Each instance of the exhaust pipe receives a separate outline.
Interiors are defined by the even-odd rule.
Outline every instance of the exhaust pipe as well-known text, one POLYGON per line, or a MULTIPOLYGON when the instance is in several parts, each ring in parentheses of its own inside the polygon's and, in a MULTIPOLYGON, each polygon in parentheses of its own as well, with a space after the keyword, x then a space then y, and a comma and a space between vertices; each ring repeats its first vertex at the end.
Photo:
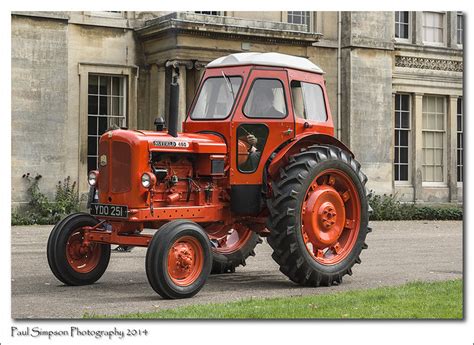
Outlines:
POLYGON ((168 134, 174 137, 178 137, 178 122, 179 92, 179 84, 178 82, 179 70, 173 69, 172 81, 170 85, 170 95, 168 127, 168 134))

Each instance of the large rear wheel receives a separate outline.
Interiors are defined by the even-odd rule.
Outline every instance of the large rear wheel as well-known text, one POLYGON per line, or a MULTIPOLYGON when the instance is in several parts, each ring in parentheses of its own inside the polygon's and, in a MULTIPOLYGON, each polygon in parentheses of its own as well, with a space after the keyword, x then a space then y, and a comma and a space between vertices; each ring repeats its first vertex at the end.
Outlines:
POLYGON ((268 241, 274 251, 272 257, 280 266, 280 270, 293 281, 299 284, 313 286, 338 284, 342 282, 342 277, 347 274, 351 275, 353 265, 360 262, 360 252, 366 248, 365 239, 368 232, 368 205, 365 187, 367 179, 360 169, 360 164, 346 152, 332 146, 314 145, 291 157, 287 166, 281 169, 281 178, 272 184, 274 197, 269 202, 270 216, 268 225, 271 230, 268 241))
POLYGON ((259 235, 250 229, 247 225, 239 223, 229 225, 213 224, 206 227, 205 229, 211 241, 213 261, 211 274, 234 273, 236 268, 240 265, 246 266, 246 259, 250 256, 255 256, 255 248, 257 244, 262 243, 262 240, 259 235))

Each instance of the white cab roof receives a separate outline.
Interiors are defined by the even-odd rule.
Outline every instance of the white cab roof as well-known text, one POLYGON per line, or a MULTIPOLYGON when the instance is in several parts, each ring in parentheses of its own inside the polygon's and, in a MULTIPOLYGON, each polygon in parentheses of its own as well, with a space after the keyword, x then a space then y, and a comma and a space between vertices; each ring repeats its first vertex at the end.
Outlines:
POLYGON ((306 58, 299 57, 278 53, 237 53, 218 58, 207 65, 208 68, 231 66, 248 65, 254 65, 273 66, 290 68, 302 70, 320 74, 324 73, 322 69, 306 58))

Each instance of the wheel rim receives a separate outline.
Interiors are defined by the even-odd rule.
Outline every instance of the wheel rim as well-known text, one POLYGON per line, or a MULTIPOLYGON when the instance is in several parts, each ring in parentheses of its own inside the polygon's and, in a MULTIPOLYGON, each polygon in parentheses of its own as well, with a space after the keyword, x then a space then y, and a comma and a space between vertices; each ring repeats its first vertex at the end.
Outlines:
POLYGON ((71 268, 75 271, 79 273, 88 273, 95 269, 99 263, 102 251, 101 246, 95 243, 91 243, 88 245, 84 245, 84 235, 83 230, 77 229, 71 233, 66 244, 66 257, 69 264, 71 268))
POLYGON ((339 170, 332 169, 324 171, 313 180, 306 193, 302 208, 301 230, 306 248, 316 262, 327 265, 337 264, 348 256, 355 244, 359 233, 361 208, 356 186, 347 174, 339 170))
POLYGON ((169 276, 174 283, 179 286, 189 286, 197 280, 202 271, 203 265, 204 255, 202 247, 198 240, 196 238, 189 236, 184 236, 175 241, 170 248, 168 254, 168 272, 169 276))
POLYGON ((239 223, 227 225, 217 225, 210 227, 206 228, 209 237, 213 245, 212 250, 218 253, 225 254, 229 254, 237 251, 241 249, 246 243, 252 235, 251 229, 244 225, 239 223))

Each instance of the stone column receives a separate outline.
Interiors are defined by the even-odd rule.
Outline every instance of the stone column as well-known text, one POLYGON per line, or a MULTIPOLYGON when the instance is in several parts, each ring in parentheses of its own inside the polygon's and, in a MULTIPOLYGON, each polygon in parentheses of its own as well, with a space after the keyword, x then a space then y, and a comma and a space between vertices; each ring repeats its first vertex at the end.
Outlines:
POLYGON ((166 78, 166 68, 163 66, 158 66, 157 77, 157 116, 160 116, 164 118, 166 117, 166 111, 165 106, 166 102, 165 98, 166 78))
POLYGON ((423 12, 419 11, 415 12, 411 12, 415 15, 414 21, 413 22, 415 27, 414 34, 414 43, 417 44, 422 44, 423 42, 423 12))
POLYGON ((204 73, 205 69, 205 67, 207 63, 199 61, 195 61, 194 63, 195 73, 195 89, 196 91, 198 87, 204 73))
MULTIPOLYGON (((314 32, 320 33, 324 32, 323 27, 323 15, 326 14, 320 11, 318 11, 314 13, 314 24, 313 29, 314 27, 314 32)), ((337 21, 336 24, 337 26, 337 21)))
POLYGON ((447 16, 446 21, 447 24, 446 29, 447 47, 457 48, 457 13, 455 12, 447 12, 446 15, 447 16))
POLYGON ((149 100, 147 117, 145 125, 147 129, 152 129, 154 128, 153 124, 156 117, 161 117, 165 118, 165 69, 164 65, 158 64, 152 64, 150 68, 149 77, 149 89, 148 87, 149 95, 148 100, 149 100))
POLYGON ((451 95, 448 97, 447 112, 447 158, 446 165, 447 177, 446 181, 449 188, 450 194, 450 202, 457 202, 458 198, 457 193, 457 105, 458 95, 451 95))
POLYGON ((179 103, 178 112, 179 116, 178 125, 178 131, 182 131, 182 122, 185 120, 187 107, 186 98, 186 66, 181 64, 178 66, 179 72, 178 80, 179 86, 179 103))
POLYGON ((412 181, 414 189, 414 202, 422 202, 423 198, 422 191, 422 166, 423 162, 422 139, 422 109, 423 93, 415 93, 413 96, 413 105, 412 110, 413 122, 412 120, 413 126, 412 165, 412 181))
POLYGON ((154 119, 158 116, 158 88, 159 90, 158 81, 158 67, 156 64, 152 64, 150 68, 149 101, 149 109, 148 120, 146 124, 146 128, 150 128, 153 124, 154 119))

